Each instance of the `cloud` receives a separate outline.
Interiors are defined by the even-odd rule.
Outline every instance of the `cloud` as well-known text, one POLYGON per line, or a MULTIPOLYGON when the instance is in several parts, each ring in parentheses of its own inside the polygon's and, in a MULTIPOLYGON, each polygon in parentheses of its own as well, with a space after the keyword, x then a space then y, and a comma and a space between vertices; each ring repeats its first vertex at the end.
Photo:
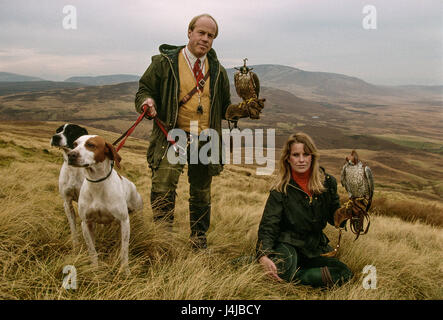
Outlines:
POLYGON ((157 53, 160 43, 185 44, 187 40, 187 26, 192 17, 203 12, 210 13, 217 19, 220 29, 219 37, 214 41, 214 46, 221 61, 228 67, 241 64, 243 58, 247 56, 251 64, 271 63, 288 65, 312 71, 337 72, 359 77, 370 82, 384 84, 402 84, 406 83, 443 84, 443 13, 441 1, 428 0, 418 1, 409 0, 371 1, 377 10, 377 29, 368 31, 362 28, 362 9, 368 2, 363 0, 269 1, 208 0, 204 2, 195 0, 146 1, 142 0, 123 1, 111 0, 75 0, 68 2, 77 8, 78 30, 63 30, 63 8, 67 3, 49 0, 31 1, 0 1, 0 41, 3 54, 0 66, 2 71, 19 72, 30 75, 58 79, 78 74, 143 73, 152 55, 157 53))

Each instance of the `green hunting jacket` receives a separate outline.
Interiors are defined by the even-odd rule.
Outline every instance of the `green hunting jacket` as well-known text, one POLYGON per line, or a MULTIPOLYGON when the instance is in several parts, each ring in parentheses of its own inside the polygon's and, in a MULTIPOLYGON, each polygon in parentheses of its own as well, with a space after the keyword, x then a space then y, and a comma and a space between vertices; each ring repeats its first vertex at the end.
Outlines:
MULTIPOLYGON (((151 63, 139 81, 139 88, 135 100, 135 107, 138 113, 142 113, 141 105, 148 97, 152 98, 155 102, 158 117, 166 124, 168 131, 176 127, 179 108, 179 97, 180 89, 178 63, 178 58, 180 50, 186 46, 175 46, 164 44, 159 47, 160 54, 153 56, 151 63)), ((210 80, 210 128, 215 129, 219 135, 220 159, 219 164, 209 164, 209 175, 217 175, 223 170, 222 159, 222 132, 221 123, 225 116, 227 107, 231 104, 230 95, 230 87, 228 77, 225 69, 218 61, 215 51, 212 48, 207 54, 209 64, 210 80)), ((165 136, 155 122, 154 122, 147 154, 147 160, 151 168, 156 169, 162 158, 166 156, 169 145, 165 136)))
POLYGON ((337 193, 337 183, 334 177, 325 173, 325 178, 324 185, 326 189, 323 193, 311 197, 301 189, 299 185, 291 178, 287 188, 287 194, 274 190, 271 191, 267 201, 259 227, 258 234, 258 239, 256 248, 257 258, 273 253, 273 249, 279 243, 287 243, 295 247, 299 253, 301 253, 309 258, 316 257, 333 249, 328 245, 329 240, 322 230, 326 227, 327 222, 334 226, 334 213, 340 206, 339 197, 337 193))

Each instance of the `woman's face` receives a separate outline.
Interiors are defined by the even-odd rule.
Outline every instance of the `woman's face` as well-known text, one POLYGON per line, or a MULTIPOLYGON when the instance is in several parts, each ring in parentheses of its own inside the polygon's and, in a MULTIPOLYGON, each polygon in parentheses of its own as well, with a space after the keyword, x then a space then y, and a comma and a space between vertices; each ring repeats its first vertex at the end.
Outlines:
POLYGON ((290 155, 288 160, 293 170, 298 173, 304 173, 310 169, 312 160, 312 155, 305 152, 304 149, 304 144, 302 143, 293 143, 291 146, 290 151, 290 155))

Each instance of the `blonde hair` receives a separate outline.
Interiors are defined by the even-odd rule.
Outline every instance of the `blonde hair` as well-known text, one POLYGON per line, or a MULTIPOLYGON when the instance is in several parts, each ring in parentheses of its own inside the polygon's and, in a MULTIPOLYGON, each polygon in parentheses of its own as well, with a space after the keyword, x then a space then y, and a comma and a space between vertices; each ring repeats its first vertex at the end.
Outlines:
POLYGON ((289 160, 292 145, 295 143, 302 143, 304 146, 304 151, 312 156, 311 165, 312 173, 308 185, 310 191, 315 194, 319 194, 325 191, 323 183, 325 176, 319 165, 319 154, 314 142, 310 136, 302 132, 298 132, 289 136, 282 150, 279 162, 279 169, 276 180, 272 188, 278 191, 287 194, 287 185, 289 184, 291 177, 291 168, 289 160))
POLYGON ((218 25, 216 21, 211 15, 205 13, 194 17, 190 22, 188 27, 188 31, 193 31, 195 27, 196 22, 202 17, 207 17, 213 20, 216 26, 216 30, 215 32, 214 39, 217 37, 218 33, 218 25))

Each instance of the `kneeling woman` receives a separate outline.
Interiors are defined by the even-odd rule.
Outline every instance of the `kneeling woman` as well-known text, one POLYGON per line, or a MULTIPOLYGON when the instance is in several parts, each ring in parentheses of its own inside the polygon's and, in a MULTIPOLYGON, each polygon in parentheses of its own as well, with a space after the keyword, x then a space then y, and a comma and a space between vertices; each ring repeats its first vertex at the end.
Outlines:
POLYGON ((282 279, 286 281, 298 281, 302 284, 318 287, 336 284, 342 284, 350 279, 353 275, 349 268, 337 259, 320 255, 333 250, 328 244, 329 240, 322 231, 326 226, 327 222, 334 226, 334 213, 340 206, 337 190, 337 183, 334 177, 327 174, 319 165, 319 155, 313 140, 307 135, 303 133, 298 133, 290 136, 282 151, 277 181, 271 191, 264 210, 258 232, 257 257, 267 272, 278 280, 282 279))

